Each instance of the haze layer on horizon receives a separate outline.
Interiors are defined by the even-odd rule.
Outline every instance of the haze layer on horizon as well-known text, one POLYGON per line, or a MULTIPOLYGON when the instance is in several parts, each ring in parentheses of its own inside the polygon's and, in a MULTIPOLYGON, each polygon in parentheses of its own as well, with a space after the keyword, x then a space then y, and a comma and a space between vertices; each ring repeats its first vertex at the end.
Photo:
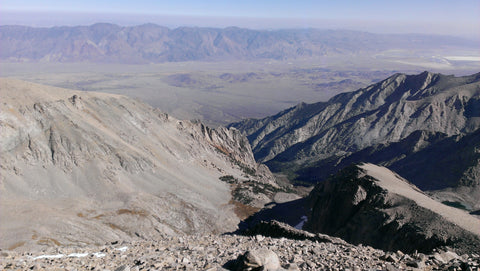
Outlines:
POLYGON ((183 26, 214 27, 225 27, 234 26, 255 29, 305 28, 346 29, 380 33, 416 33, 460 36, 472 39, 480 39, 480 2, 475 0, 454 1, 440 0, 429 0, 421 1, 407 0, 400 3, 392 1, 355 1, 351 0, 331 1, 289 1, 285 0, 243 1, 223 1, 219 0, 199 1, 190 0, 166 1, 141 0, 137 1, 97 1, 93 0, 77 1, 68 1, 50 0, 39 2, 32 0, 20 0, 16 1, 4 1, 0 7, 0 25, 23 25, 40 27, 86 25, 102 22, 126 26, 153 23, 173 28, 183 26))

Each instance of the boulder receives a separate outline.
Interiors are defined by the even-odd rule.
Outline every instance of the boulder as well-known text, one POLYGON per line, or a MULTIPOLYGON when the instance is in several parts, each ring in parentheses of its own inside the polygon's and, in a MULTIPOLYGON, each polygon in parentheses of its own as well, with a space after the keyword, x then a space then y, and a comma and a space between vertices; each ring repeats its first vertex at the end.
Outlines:
POLYGON ((258 248, 260 249, 251 250, 240 256, 238 260, 237 270, 270 270, 272 271, 277 270, 282 270, 278 256, 273 252, 265 248, 258 248))

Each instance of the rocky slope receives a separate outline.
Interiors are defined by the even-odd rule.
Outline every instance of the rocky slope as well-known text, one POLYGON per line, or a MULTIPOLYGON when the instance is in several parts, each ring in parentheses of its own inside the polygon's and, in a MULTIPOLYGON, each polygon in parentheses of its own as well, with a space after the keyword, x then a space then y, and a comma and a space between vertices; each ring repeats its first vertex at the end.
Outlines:
POLYGON ((390 250, 400 249, 411 252, 415 249, 429 251, 434 247, 447 245, 453 247, 427 255, 420 253, 386 252, 364 245, 351 245, 338 238, 296 230, 280 223, 261 224, 249 232, 255 237, 232 235, 211 235, 236 230, 240 217, 246 216, 271 201, 281 204, 290 199, 297 199, 276 183, 266 167, 256 163, 246 138, 233 128, 210 129, 200 123, 177 120, 142 103, 122 96, 60 89, 9 79, 0 79, 0 164, 1 168, 0 183, 0 260, 2 269, 58 270, 85 269, 132 270, 162 269, 249 270, 282 270, 431 268, 435 269, 479 267, 479 256, 471 252, 478 251, 480 222, 466 213, 434 201, 388 170, 366 164, 354 171, 357 178, 340 178, 354 173, 343 171, 338 180, 325 182, 315 188, 308 199, 313 207, 305 228, 315 231, 326 231, 334 223, 337 230, 331 233, 356 243, 370 244, 390 250), (336 208, 322 208, 321 204, 332 205, 336 208), (414 240, 407 244, 404 240, 414 240))
POLYGON ((312 104, 301 104, 270 117, 258 120, 251 119, 230 125, 246 133, 252 145, 255 156, 259 161, 266 162, 272 171, 282 171, 290 174, 293 179, 297 173, 297 179, 315 183, 339 169, 341 163, 360 162, 364 159, 375 159, 373 162, 395 167, 402 174, 407 172, 413 165, 414 159, 408 157, 437 142, 438 149, 455 151, 460 144, 465 151, 460 157, 462 165, 455 164, 448 167, 437 167, 449 158, 432 154, 427 158, 428 151, 424 151, 422 160, 426 163, 432 159, 431 166, 421 169, 430 172, 420 175, 426 178, 412 178, 412 182, 422 188, 431 189, 439 189, 460 184, 468 184, 474 186, 478 181, 476 174, 479 162, 476 153, 477 146, 469 138, 475 137, 474 133, 466 138, 462 142, 458 141, 464 135, 476 132, 480 127, 480 74, 461 77, 448 76, 426 72, 416 75, 397 74, 378 83, 354 92, 339 94, 328 101, 312 104), (443 139, 449 141, 448 147, 440 147, 447 142, 439 143, 443 139), (446 176, 440 180, 435 180, 433 175, 446 176), (432 173, 432 168, 438 169, 438 174, 432 173), (455 166, 455 173, 448 173, 455 166))
POLYGON ((311 212, 307 212, 308 218, 304 228, 310 231, 323 233, 339 237, 354 244, 367 244, 377 248, 392 251, 400 250, 411 253, 415 251, 429 252, 442 246, 451 246, 461 253, 468 252, 476 252, 480 250, 480 220, 459 209, 447 206, 430 198, 413 185, 388 169, 371 164, 363 164, 358 166, 349 166, 327 180, 316 185, 308 199, 311 212))
POLYGON ((449 250, 440 250, 430 254, 414 253, 409 255, 401 252, 386 252, 367 246, 354 246, 340 240, 333 239, 329 241, 296 240, 281 238, 274 238, 258 235, 250 237, 233 235, 220 236, 206 235, 196 236, 169 237, 155 241, 139 241, 131 242, 117 241, 95 247, 48 248, 42 251, 19 252, 13 251, 1 251, 0 256, 0 267, 4 270, 159 270, 301 270, 453 270, 476 270, 480 264, 480 256, 474 253, 461 255, 449 250))
POLYGON ((154 63, 176 61, 254 59, 272 59, 281 60, 317 56, 346 54, 350 55, 377 52, 389 49, 440 49, 448 46, 477 49, 477 43, 453 37, 418 35, 385 35, 351 31, 304 29, 266 31, 245 29, 233 27, 223 29, 183 27, 172 29, 152 24, 128 27, 123 27, 111 24, 100 23, 89 26, 38 28, 22 26, 0 26, 0 43, 2 47, 0 59, 5 61, 22 62, 28 61, 59 62, 147 63, 154 63))
POLYGON ((268 169, 256 163, 247 140, 235 129, 211 129, 200 123, 177 120, 142 103, 122 96, 98 93, 73 91, 2 78, 0 82, 0 168, 0 204, 2 208, 0 215, 0 243, 2 248, 30 247, 38 245, 101 244, 106 241, 143 239, 190 233, 216 233, 234 230, 239 220, 237 213, 250 213, 249 208, 259 207, 270 199, 279 188, 268 169), (246 204, 242 204, 233 196, 232 185, 245 190, 246 197, 253 195, 252 186, 265 188, 246 204), (221 176, 231 176, 237 181, 231 185, 221 180, 221 176))
POLYGON ((373 145, 344 157, 336 157, 320 161, 298 170, 298 174, 305 180, 312 182, 328 178, 328 176, 334 174, 339 170, 354 163, 365 162, 378 164, 389 168, 417 185, 421 190, 428 191, 439 200, 459 204, 459 207, 472 211, 480 209, 480 202, 478 198, 480 194, 479 178, 480 170, 480 145, 480 129, 466 135, 456 135, 448 137, 446 134, 438 132, 418 131, 414 132, 404 139, 397 142, 373 145))

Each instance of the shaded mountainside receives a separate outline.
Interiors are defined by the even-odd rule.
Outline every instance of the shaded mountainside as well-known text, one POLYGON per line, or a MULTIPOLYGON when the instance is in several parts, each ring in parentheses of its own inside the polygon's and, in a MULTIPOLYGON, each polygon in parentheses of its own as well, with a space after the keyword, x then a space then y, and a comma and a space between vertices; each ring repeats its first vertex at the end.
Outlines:
POLYGON ((480 210, 480 203, 478 199, 478 190, 480 178, 480 129, 463 136, 457 135, 449 137, 445 134, 438 132, 416 131, 404 139, 397 142, 375 145, 342 157, 332 157, 328 159, 318 161, 298 170, 297 174, 305 181, 314 183, 325 179, 339 170, 354 163, 365 162, 373 163, 388 167, 406 178, 423 190, 436 190, 440 189, 469 187, 471 191, 469 191, 470 197, 465 197, 462 202, 468 210, 480 210))
POLYGON ((317 184, 308 197, 310 211, 304 229, 339 237, 353 244, 366 244, 380 249, 392 251, 399 250, 410 253, 416 251, 429 252, 436 248, 443 246, 450 246, 461 252, 474 252, 480 250, 480 220, 461 210, 440 203, 430 198, 413 185, 388 169, 371 164, 347 167, 325 181, 317 184))
POLYGON ((1 169, 0 188, 2 209, 0 223, 2 247, 15 247, 25 245, 99 244, 112 240, 128 240, 189 233, 215 233, 233 230, 238 223, 237 209, 249 207, 236 202, 230 185, 218 179, 223 176, 230 176, 240 181, 248 181, 250 185, 278 188, 269 170, 264 166, 256 163, 247 139, 236 130, 223 128, 211 129, 200 123, 177 120, 143 103, 118 95, 76 91, 39 85, 11 79, 0 79, 0 117, 1 145, 0 164, 1 169))
POLYGON ((89 26, 38 28, 22 26, 0 26, 0 43, 2 47, 0 59, 10 61, 82 62, 129 63, 154 63, 176 61, 251 59, 286 59, 339 54, 355 54, 365 52, 377 52, 393 48, 402 49, 421 49, 444 48, 452 46, 468 48, 476 48, 477 44, 470 41, 452 37, 420 35, 384 35, 353 31, 307 29, 263 31, 231 27, 223 29, 211 28, 183 27, 172 29, 152 24, 128 27, 123 27, 111 24, 100 23, 89 26))
POLYGON ((252 145, 255 156, 258 160, 266 163, 272 171, 288 173, 293 178, 310 182, 317 182, 352 162, 368 161, 388 166, 404 174, 422 189, 439 189, 459 184, 473 186, 478 185, 478 145, 475 140, 480 126, 480 74, 461 77, 449 76, 426 72, 416 75, 396 74, 389 78, 371 86, 348 93, 339 94, 328 101, 312 104, 300 104, 268 118, 257 120, 251 119, 230 125, 244 131, 252 145), (454 153, 459 156, 439 155, 443 152, 454 153))

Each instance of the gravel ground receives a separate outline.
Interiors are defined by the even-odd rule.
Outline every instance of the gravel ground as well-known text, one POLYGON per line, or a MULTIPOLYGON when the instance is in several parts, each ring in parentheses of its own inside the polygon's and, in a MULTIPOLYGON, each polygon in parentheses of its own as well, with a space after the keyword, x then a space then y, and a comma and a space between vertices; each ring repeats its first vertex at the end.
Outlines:
POLYGON ((129 270, 252 270, 259 267, 268 270, 431 270, 478 270, 480 261, 479 255, 458 255, 452 251, 437 251, 430 255, 426 255, 419 253, 410 255, 399 252, 386 252, 362 245, 356 246, 343 242, 322 242, 307 240, 294 240, 283 238, 271 238, 260 235, 252 236, 228 235, 206 235, 204 236, 192 236, 172 237, 155 241, 145 241, 128 243, 121 241, 98 247, 66 247, 48 248, 41 251, 24 252, 8 251, 1 251, 0 255, 1 269, 8 270, 110 270, 114 271, 129 270), (255 255, 257 263, 247 263, 248 253, 255 255), (272 267, 271 262, 279 264, 272 267))

